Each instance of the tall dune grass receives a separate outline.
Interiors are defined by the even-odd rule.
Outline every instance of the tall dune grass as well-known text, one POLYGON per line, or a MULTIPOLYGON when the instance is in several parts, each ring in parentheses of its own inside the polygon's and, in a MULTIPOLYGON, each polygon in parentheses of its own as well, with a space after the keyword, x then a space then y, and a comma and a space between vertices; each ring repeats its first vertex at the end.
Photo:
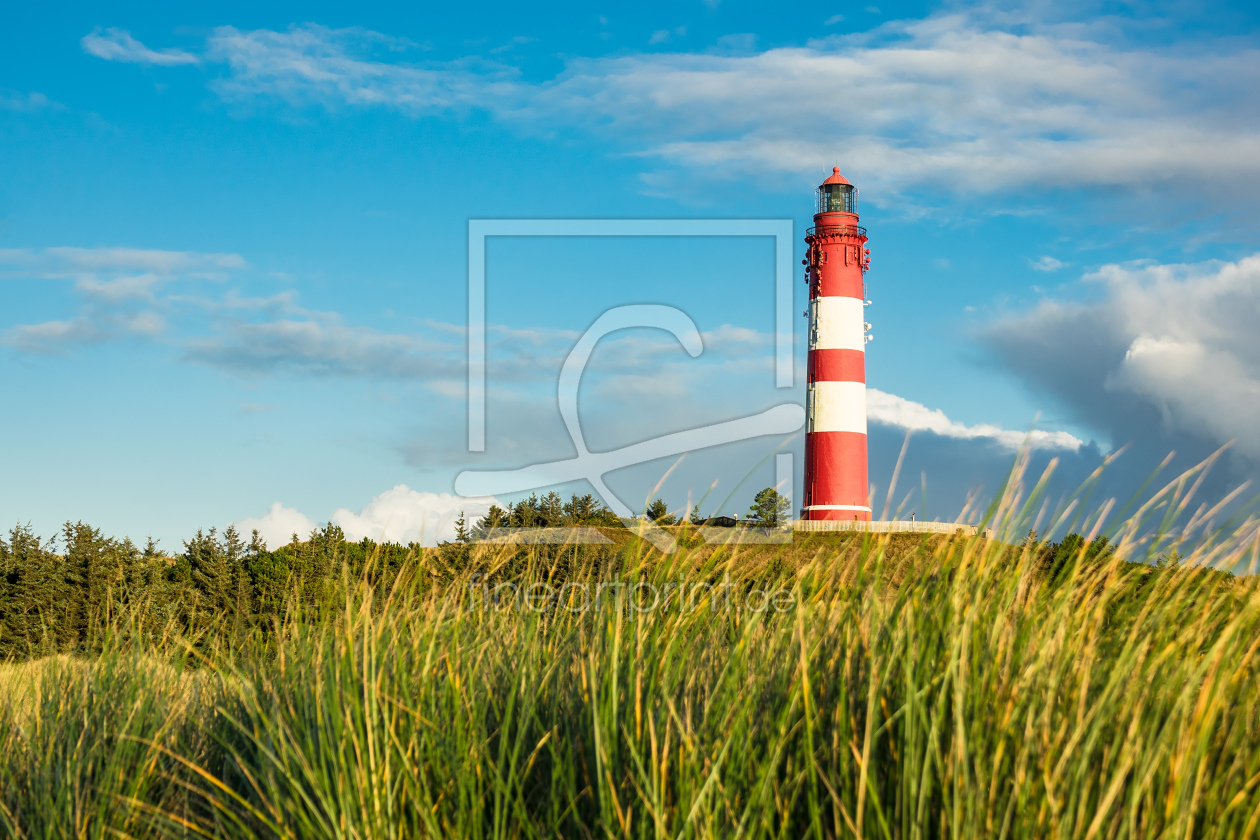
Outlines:
MULTIPOLYGON (((638 610, 627 591, 589 610, 519 608, 486 600, 481 585, 509 560, 504 547, 479 551, 454 579, 435 555, 423 558, 387 592, 347 581, 337 610, 304 616, 296 606, 282 626, 242 649, 184 648, 185 670, 166 664, 171 652, 109 648, 99 659, 8 665, 0 681, 25 680, 33 693, 0 709, 0 823, 12 837, 198 836, 319 838, 522 837, 1224 838, 1260 834, 1260 596, 1253 581, 1202 568, 1201 560, 1245 566, 1257 535, 1236 525, 1176 565, 1148 566, 1124 558, 1164 542, 1115 528, 1124 551, 1091 563, 1083 551, 1051 580, 1032 549, 992 540, 811 535, 792 546, 733 546, 664 556, 633 542, 615 568, 567 548, 566 581, 595 587, 613 577, 658 585, 732 580, 740 596, 755 590, 791 592, 791 608, 756 612, 704 594, 692 608, 638 610)), ((555 581, 556 557, 533 552, 512 578, 520 585, 555 581)), ((1001 512, 1010 530, 1027 526, 1036 507, 1010 497, 1001 512)), ((1181 503, 1173 485, 1164 504, 1181 503)))

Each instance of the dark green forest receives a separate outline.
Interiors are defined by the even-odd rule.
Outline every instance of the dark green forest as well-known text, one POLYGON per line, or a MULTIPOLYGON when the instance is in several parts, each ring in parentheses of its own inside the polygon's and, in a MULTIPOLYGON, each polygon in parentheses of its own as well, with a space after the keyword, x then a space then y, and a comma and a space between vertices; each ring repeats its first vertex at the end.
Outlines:
MULTIPOLYGON (((173 632, 192 639, 210 632, 230 636, 270 627, 297 603, 316 608, 329 602, 343 579, 389 586, 402 569, 425 554, 420 545, 347 540, 342 529, 331 523, 301 539, 295 533, 290 543, 270 550, 255 531, 247 537, 234 528, 201 530, 184 542, 179 553, 167 553, 150 538, 142 548, 130 539, 107 536, 99 529, 79 521, 66 523, 54 537, 42 538, 27 525, 15 525, 0 542, 0 660, 65 652, 88 652, 103 643, 105 633, 129 632, 154 637, 173 632)), ((621 521, 590 495, 572 497, 567 504, 555 493, 523 499, 506 509, 495 506, 475 524, 458 518, 456 539, 428 552, 436 575, 467 562, 471 541, 497 527, 593 526, 623 528, 621 521)))

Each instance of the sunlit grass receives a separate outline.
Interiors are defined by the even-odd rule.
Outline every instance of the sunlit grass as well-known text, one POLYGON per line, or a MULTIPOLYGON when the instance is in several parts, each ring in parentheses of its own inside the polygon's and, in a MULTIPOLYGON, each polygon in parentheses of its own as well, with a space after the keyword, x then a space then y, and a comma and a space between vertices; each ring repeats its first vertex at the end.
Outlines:
POLYGON ((9 704, 0 707, 0 824, 22 837, 209 836, 321 838, 498 837, 1038 837, 1247 837, 1260 831, 1260 598, 1252 581, 1201 567, 1245 567, 1254 561, 1255 524, 1213 525, 1206 509, 1192 544, 1164 513, 1186 499, 1193 475, 1126 523, 1111 526, 1095 512, 1080 518, 1086 530, 1108 531, 1121 551, 1088 561, 1083 551, 1049 577, 1036 547, 1013 544, 1046 512, 1012 487, 991 513, 1006 540, 800 535, 792 546, 685 546, 667 557, 632 539, 615 560, 575 547, 558 552, 475 546, 465 568, 431 551, 385 592, 346 581, 335 607, 307 613, 295 605, 282 625, 244 645, 176 644, 148 652, 113 646, 92 660, 55 659, 3 666, 0 683, 9 704), (667 584, 732 581, 736 591, 790 591, 791 609, 754 612, 702 595, 693 609, 636 610, 623 596, 592 610, 488 608, 481 586, 503 581, 596 586, 611 579, 667 584), (1182 565, 1131 564, 1175 547, 1185 554, 1182 565))

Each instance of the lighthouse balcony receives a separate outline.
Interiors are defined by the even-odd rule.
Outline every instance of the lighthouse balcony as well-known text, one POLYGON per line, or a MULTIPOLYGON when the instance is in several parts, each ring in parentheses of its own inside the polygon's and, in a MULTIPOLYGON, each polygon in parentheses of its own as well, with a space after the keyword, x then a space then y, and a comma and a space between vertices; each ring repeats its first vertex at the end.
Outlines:
POLYGON ((853 225, 819 225, 819 226, 807 228, 806 237, 841 235, 847 235, 859 237, 863 239, 867 239, 867 232, 864 227, 853 225))

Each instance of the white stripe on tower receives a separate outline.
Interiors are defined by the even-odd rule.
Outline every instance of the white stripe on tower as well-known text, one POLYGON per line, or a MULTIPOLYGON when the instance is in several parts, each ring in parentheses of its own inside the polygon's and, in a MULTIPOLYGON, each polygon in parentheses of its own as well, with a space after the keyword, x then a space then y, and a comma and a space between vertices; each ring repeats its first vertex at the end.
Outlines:
POLYGON ((867 435, 866 392, 865 383, 852 381, 818 381, 813 386, 814 421, 812 431, 816 433, 825 432, 848 432, 867 435))
POLYGON ((815 316, 817 324, 816 341, 811 350, 823 350, 830 349, 859 351, 864 353, 865 346, 864 327, 864 303, 861 299, 846 296, 817 297, 815 304, 815 316))

